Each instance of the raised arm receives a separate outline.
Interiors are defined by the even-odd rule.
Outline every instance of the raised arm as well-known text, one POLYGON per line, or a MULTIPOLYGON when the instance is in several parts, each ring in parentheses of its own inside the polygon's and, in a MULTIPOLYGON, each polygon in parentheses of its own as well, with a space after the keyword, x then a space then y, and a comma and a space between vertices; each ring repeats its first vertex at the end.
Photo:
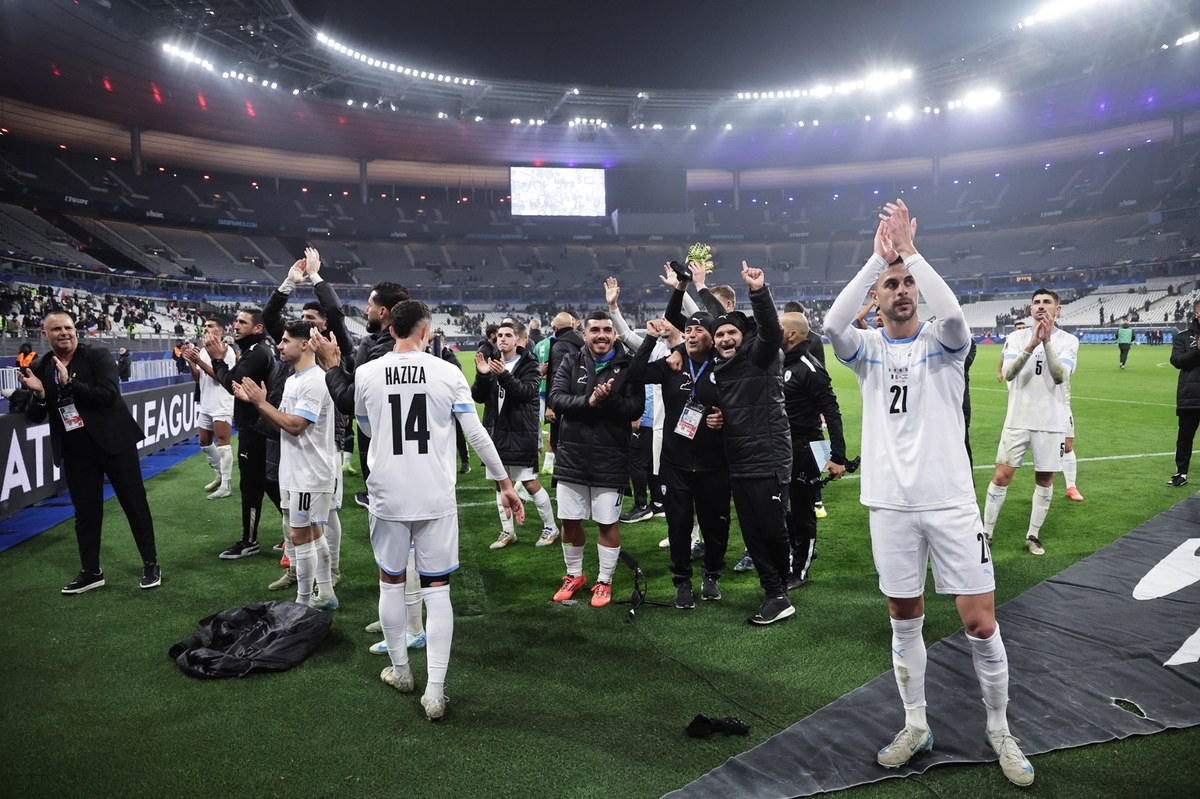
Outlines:
POLYGON ((879 215, 886 223, 886 231, 893 247, 913 276, 926 303, 937 320, 938 333, 937 338, 948 349, 956 353, 970 344, 970 330, 956 295, 946 282, 916 250, 914 243, 917 221, 909 216, 909 212, 903 200, 897 199, 895 203, 888 203, 885 207, 886 214, 879 215))
POLYGON ((616 277, 611 276, 605 280, 605 297, 609 313, 613 320, 614 328, 619 340, 630 352, 634 352, 641 346, 643 338, 635 333, 624 319, 620 311, 618 302, 620 290, 618 281, 616 277))
POLYGON ((895 254, 887 237, 885 223, 881 220, 875 235, 873 254, 850 282, 843 288, 825 316, 824 328, 836 356, 845 363, 853 361, 861 345, 863 333, 853 323, 864 299, 874 286, 879 276, 889 263, 889 257, 894 258, 895 254))

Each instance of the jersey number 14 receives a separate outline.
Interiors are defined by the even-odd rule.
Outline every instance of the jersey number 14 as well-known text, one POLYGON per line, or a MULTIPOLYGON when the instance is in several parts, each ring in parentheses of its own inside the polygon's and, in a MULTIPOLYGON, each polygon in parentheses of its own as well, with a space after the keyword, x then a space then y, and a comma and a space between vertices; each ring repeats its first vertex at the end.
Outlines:
POLYGON ((427 417, 427 396, 422 393, 413 395, 406 414, 403 408, 404 396, 392 394, 388 398, 391 411, 393 454, 398 455, 404 454, 404 441, 417 442, 417 454, 427 454, 429 449, 430 432, 427 417))

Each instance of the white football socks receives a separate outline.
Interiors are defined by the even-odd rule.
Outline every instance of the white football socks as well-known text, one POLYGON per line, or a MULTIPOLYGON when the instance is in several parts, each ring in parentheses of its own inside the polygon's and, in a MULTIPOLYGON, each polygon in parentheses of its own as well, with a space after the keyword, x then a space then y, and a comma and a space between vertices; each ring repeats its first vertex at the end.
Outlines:
POLYGON ((291 561, 296 570, 297 584, 297 603, 307 606, 311 600, 315 572, 317 561, 314 543, 294 544, 294 553, 291 561))
POLYGON ((981 639, 966 635, 971 647, 973 663, 981 688, 983 701, 987 711, 987 730, 1008 732, 1007 712, 1009 675, 1006 651, 997 625, 992 636, 986 639, 981 639))
POLYGON ((1077 468, 1077 459, 1075 450, 1063 454, 1061 460, 1063 474, 1067 488, 1072 488, 1076 487, 1077 468))
POLYGON ((1033 494, 1030 521, 1026 538, 1037 537, 1045 520, 1050 507, 1053 490, 1053 486, 1045 486, 1035 485, 1033 494))
POLYGON ((323 600, 334 596, 334 589, 332 583, 330 549, 326 538, 323 534, 312 543, 315 556, 315 580, 323 600))
POLYGON ((542 521, 544 527, 556 528, 553 508, 549 492, 543 486, 538 492, 532 495, 532 499, 542 521))
POLYGON ((993 535, 998 516, 1005 500, 1008 487, 997 486, 994 482, 990 482, 986 490, 983 520, 984 531, 989 537, 993 535))
POLYGON ((621 547, 609 547, 597 544, 599 563, 597 581, 611 584, 613 575, 619 558, 621 547))
POLYGON ((219 472, 224 488, 232 489, 232 476, 233 454, 231 445, 225 445, 216 447, 219 472))
POLYGON ((927 654, 922 632, 924 616, 908 620, 890 619, 892 630, 892 655, 894 674, 905 711, 906 724, 923 729, 928 729, 926 714, 925 681, 927 654))
POLYGON ((335 509, 331 509, 327 523, 325 527, 323 538, 327 541, 328 546, 331 572, 334 576, 340 573, 340 547, 342 536, 339 512, 335 509))
POLYGON ((406 585, 380 582, 379 619, 384 638, 393 667, 399 671, 408 667, 408 655, 406 634, 407 612, 405 597, 406 585))
POLYGON ((506 511, 503 501, 502 493, 496 492, 496 503, 501 525, 502 531, 509 534, 513 534, 515 529, 513 518, 506 511))
POLYGON ((420 586, 419 577, 416 567, 415 549, 410 547, 408 562, 406 571, 405 594, 405 603, 407 611, 407 631, 415 635, 421 634, 424 630, 422 618, 422 590, 420 586))
POLYGON ((218 449, 215 443, 201 448, 205 456, 207 461, 214 472, 215 477, 221 477, 221 473, 218 449))
POLYGON ((577 577, 583 575, 583 558, 584 546, 572 546, 564 542, 562 546, 566 570, 568 575, 573 577, 577 577))
POLYGON ((442 687, 445 683, 454 630, 454 620, 449 585, 422 588, 427 617, 426 623, 428 684, 425 695, 433 699, 442 699, 442 687))

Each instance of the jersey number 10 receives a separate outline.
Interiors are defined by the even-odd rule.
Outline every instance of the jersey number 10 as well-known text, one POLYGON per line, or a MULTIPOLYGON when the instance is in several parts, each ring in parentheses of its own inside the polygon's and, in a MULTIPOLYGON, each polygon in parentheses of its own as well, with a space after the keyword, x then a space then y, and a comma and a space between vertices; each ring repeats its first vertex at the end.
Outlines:
POLYGON ((393 394, 388 397, 391 411, 393 454, 403 455, 405 441, 414 441, 418 444, 417 454, 428 454, 430 435, 427 417, 427 396, 422 393, 413 395, 406 416, 403 410, 403 396, 393 394))

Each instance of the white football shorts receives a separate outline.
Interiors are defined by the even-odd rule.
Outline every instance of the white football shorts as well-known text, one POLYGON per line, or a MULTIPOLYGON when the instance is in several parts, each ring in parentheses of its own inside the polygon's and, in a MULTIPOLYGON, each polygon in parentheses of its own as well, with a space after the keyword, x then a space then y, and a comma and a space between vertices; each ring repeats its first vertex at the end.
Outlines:
POLYGON ((1037 431, 1018 428, 1003 427, 995 463, 1014 468, 1021 468, 1027 451, 1032 450, 1034 470, 1038 472, 1060 472, 1062 468, 1061 461, 1064 445, 1064 434, 1060 432, 1037 431))
POLYGON ((620 489, 592 487, 561 481, 556 486, 556 502, 559 518, 566 520, 582 520, 591 519, 600 524, 613 524, 618 522, 622 509, 623 493, 620 489))
POLYGON ((995 581, 993 563, 978 508, 972 504, 965 507, 916 512, 872 508, 868 512, 874 562, 879 576, 879 588, 885 596, 899 599, 923 596, 928 565, 931 561, 937 594, 976 595, 995 591, 995 581))
POLYGON ((327 524, 334 494, 327 492, 302 492, 283 490, 281 494, 281 505, 286 509, 289 527, 301 528, 313 525, 323 525, 327 524))
POLYGON ((409 557, 410 545, 415 551, 417 573, 426 577, 439 577, 448 575, 459 568, 459 530, 457 513, 431 520, 402 521, 382 519, 369 514, 370 540, 376 563, 383 572, 394 576, 406 573, 409 557))

